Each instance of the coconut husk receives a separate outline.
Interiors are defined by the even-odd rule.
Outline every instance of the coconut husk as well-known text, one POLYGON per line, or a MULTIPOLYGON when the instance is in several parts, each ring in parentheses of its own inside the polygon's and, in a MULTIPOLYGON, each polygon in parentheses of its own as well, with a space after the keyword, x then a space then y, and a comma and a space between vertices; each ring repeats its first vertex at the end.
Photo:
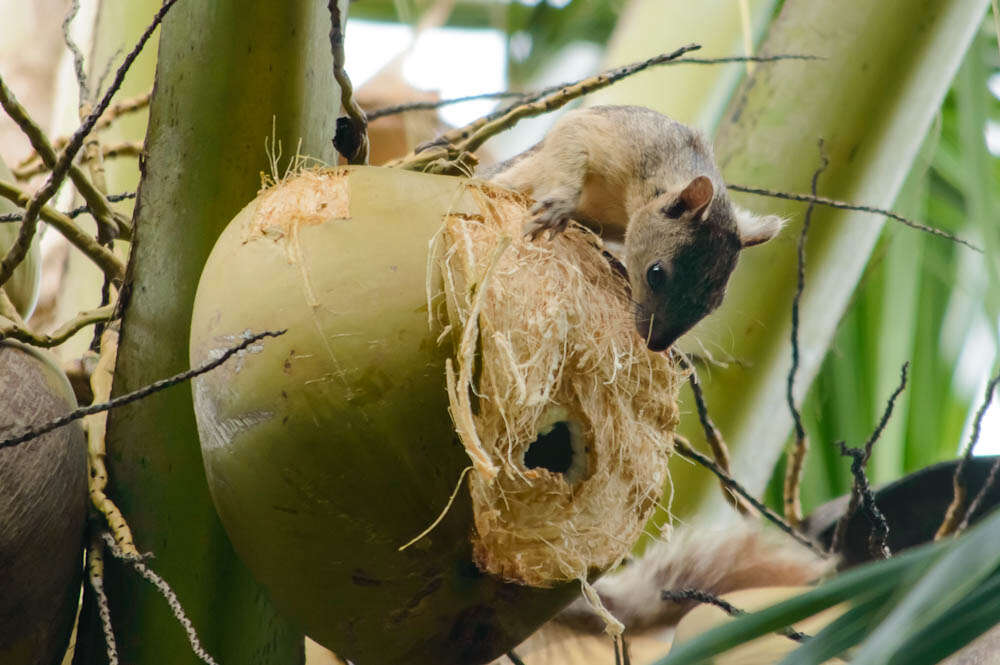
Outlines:
POLYGON ((431 253, 430 306, 438 324, 455 345, 455 356, 447 365, 450 411, 459 437, 474 466, 469 485, 475 514, 474 548, 477 565, 486 572, 527 585, 545 587, 576 578, 583 580, 618 563, 630 550, 659 501, 668 478, 671 433, 678 420, 676 397, 682 375, 666 354, 650 352, 636 333, 627 283, 602 255, 599 237, 574 225, 552 239, 528 240, 522 230, 529 217, 530 199, 487 183, 472 182, 467 186, 479 201, 483 215, 448 214, 431 253))

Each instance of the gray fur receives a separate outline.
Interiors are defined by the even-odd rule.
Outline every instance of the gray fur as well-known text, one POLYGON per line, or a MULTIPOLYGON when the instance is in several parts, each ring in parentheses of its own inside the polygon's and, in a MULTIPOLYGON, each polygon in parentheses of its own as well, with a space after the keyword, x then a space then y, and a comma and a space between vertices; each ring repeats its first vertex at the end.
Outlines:
MULTIPOLYGON (((694 606, 694 602, 664 602, 661 592, 693 589, 719 595, 742 589, 769 586, 797 586, 812 582, 832 570, 837 560, 823 559, 777 531, 767 530, 759 521, 741 520, 723 528, 697 528, 692 525, 676 529, 668 541, 652 544, 642 557, 596 582, 595 587, 605 607, 626 626, 626 630, 632 634, 646 630, 673 626, 694 606)), ((584 632, 601 633, 605 624, 582 598, 575 601, 555 619, 584 632)))

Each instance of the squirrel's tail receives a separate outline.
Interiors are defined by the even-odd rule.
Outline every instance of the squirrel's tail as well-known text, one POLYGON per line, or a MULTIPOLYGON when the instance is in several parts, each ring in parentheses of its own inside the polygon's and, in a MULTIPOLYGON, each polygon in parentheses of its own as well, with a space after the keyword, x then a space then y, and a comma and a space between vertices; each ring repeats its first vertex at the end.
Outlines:
MULTIPOLYGON (((832 569, 835 561, 823 558, 790 538, 753 520, 742 520, 724 529, 709 529, 686 526, 674 529, 668 541, 651 545, 642 556, 624 566, 620 571, 602 578, 594 585, 605 607, 625 625, 627 633, 673 626, 695 605, 694 601, 664 601, 661 592, 691 589, 717 595, 748 588, 772 586, 798 586, 814 581, 832 569)), ((556 618, 558 622, 583 632, 603 633, 604 623, 583 599, 577 599, 556 618)))

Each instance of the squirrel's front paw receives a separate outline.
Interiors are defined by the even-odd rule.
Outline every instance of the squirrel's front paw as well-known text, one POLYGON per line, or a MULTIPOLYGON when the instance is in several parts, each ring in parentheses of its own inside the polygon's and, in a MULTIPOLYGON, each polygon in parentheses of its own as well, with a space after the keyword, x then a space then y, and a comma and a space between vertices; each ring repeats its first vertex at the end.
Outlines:
POLYGON ((530 236, 533 241, 545 230, 549 230, 549 240, 565 230, 575 210, 575 203, 567 199, 557 198, 546 198, 537 202, 531 210, 532 218, 525 226, 525 235, 530 236))

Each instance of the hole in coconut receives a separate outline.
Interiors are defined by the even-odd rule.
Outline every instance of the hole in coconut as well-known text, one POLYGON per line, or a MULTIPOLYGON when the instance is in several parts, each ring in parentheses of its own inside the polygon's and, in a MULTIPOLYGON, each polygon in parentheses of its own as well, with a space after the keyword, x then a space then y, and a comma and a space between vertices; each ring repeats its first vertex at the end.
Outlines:
POLYGON ((565 474, 572 466, 574 452, 572 447, 569 423, 565 421, 561 421, 554 424, 548 432, 539 436, 529 447, 524 456, 524 464, 529 469, 542 467, 552 472, 565 474))
POLYGON ((549 412, 541 419, 537 437, 527 448, 523 457, 523 464, 527 469, 543 468, 553 473, 562 474, 569 483, 573 484, 584 478, 588 469, 587 453, 588 449, 583 439, 579 425, 569 418, 564 409, 556 407, 549 412))

